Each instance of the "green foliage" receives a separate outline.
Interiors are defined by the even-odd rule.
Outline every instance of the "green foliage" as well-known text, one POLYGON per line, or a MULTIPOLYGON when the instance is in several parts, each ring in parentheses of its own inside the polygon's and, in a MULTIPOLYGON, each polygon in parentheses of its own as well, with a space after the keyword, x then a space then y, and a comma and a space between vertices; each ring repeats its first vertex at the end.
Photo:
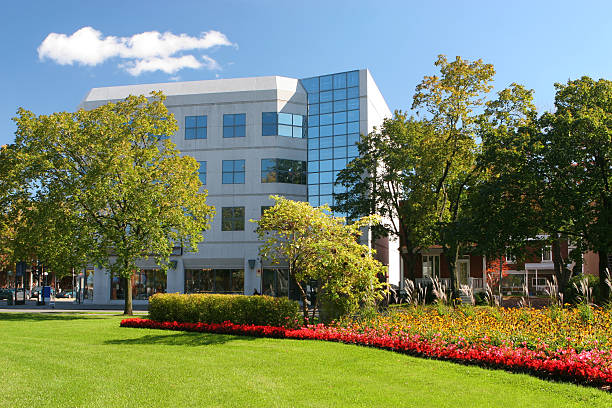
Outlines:
MULTIPOLYGON (((206 204, 206 191, 200 192, 201 184, 197 172, 198 164, 192 157, 180 155, 168 137, 177 131, 176 121, 163 104, 164 96, 156 92, 149 98, 131 96, 120 102, 107 104, 91 110, 38 116, 22 108, 18 111, 15 149, 18 166, 15 178, 21 187, 14 195, 12 203, 17 205, 26 220, 25 236, 36 245, 36 254, 60 270, 83 266, 87 261, 102 266, 127 280, 136 268, 136 260, 153 257, 162 270, 167 270, 170 255, 175 246, 183 246, 189 251, 196 251, 204 230, 209 227, 214 210, 206 204)), ((131 286, 127 285, 125 312, 131 315, 131 286)))
POLYGON ((589 274, 582 274, 572 277, 569 281, 568 289, 566 293, 564 300, 565 303, 574 304, 578 304, 583 302, 584 293, 580 293, 581 281, 586 280, 586 287, 592 290, 592 294, 594 299, 598 299, 599 287, 599 277, 589 274))
POLYGON ((302 320, 299 304, 286 298, 277 297, 211 294, 156 294, 149 298, 149 315, 152 320, 161 321, 220 323, 227 321, 237 324, 267 325, 281 327, 300 327, 302 320))
POLYGON ((290 279, 297 284, 303 303, 304 316, 308 316, 308 301, 304 283, 317 281, 316 298, 312 307, 312 319, 320 306, 325 305, 323 318, 329 320, 354 312, 360 307, 371 305, 382 297, 381 284, 378 277, 385 274, 385 268, 373 258, 371 249, 358 243, 363 228, 377 223, 377 217, 366 217, 352 224, 345 224, 345 218, 329 216, 329 206, 314 208, 307 203, 288 200, 282 197, 272 196, 276 204, 264 212, 260 220, 252 221, 258 224, 256 231, 263 243, 260 249, 261 256, 276 265, 287 265, 290 279))

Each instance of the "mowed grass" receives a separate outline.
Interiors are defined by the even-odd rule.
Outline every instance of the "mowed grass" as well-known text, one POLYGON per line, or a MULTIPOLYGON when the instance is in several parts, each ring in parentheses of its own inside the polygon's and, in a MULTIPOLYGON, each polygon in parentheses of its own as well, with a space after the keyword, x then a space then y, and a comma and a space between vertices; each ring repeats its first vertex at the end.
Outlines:
POLYGON ((267 407, 517 407, 612 407, 612 395, 597 389, 570 384, 545 381, 530 376, 411 357, 387 351, 328 342, 266 339, 139 329, 119 328, 120 316, 37 314, 0 314, 0 407, 225 407, 242 406, 267 407))

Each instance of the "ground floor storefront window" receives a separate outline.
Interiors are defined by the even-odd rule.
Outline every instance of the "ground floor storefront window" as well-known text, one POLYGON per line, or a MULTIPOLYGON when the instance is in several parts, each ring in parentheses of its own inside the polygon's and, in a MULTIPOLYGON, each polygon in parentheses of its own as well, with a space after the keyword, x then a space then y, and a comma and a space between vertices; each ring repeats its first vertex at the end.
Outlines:
POLYGON ((203 269, 185 269, 185 293, 244 293, 244 269, 216 269, 207 268, 203 269))
MULTIPOLYGON (((167 281, 165 272, 155 269, 141 269, 134 273, 128 283, 131 284, 132 290, 132 298, 135 300, 148 300, 149 297, 156 293, 166 293, 166 283, 167 281)), ((118 300, 125 299, 125 295, 124 280, 115 275, 111 275, 111 281, 110 296, 111 300, 118 300)))
MULTIPOLYGON (((288 297, 294 300, 300 300, 301 298, 299 289, 294 280, 289 278, 289 270, 285 268, 264 268, 262 275, 262 294, 265 295, 279 297, 288 297)), ((310 292, 310 285, 305 285, 306 291, 310 292)))

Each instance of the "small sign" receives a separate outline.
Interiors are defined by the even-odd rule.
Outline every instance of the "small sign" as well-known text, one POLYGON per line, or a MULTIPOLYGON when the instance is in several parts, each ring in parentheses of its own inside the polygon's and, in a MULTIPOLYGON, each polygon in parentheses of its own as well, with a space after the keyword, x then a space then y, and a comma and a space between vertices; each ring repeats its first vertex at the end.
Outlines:
POLYGON ((256 277, 261 277, 261 270, 259 267, 256 271, 256 277))

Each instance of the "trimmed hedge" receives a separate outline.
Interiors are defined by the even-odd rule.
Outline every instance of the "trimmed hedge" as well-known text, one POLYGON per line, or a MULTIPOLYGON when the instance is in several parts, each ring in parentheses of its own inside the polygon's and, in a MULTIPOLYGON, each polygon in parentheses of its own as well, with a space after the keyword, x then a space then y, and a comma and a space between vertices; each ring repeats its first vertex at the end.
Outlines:
POLYGON ((229 295, 215 294, 156 294, 149 298, 149 315, 150 319, 161 322, 174 321, 182 323, 222 323, 226 321, 230 321, 236 324, 286 327, 291 328, 301 326, 302 318, 298 302, 283 298, 264 296, 229 295))

